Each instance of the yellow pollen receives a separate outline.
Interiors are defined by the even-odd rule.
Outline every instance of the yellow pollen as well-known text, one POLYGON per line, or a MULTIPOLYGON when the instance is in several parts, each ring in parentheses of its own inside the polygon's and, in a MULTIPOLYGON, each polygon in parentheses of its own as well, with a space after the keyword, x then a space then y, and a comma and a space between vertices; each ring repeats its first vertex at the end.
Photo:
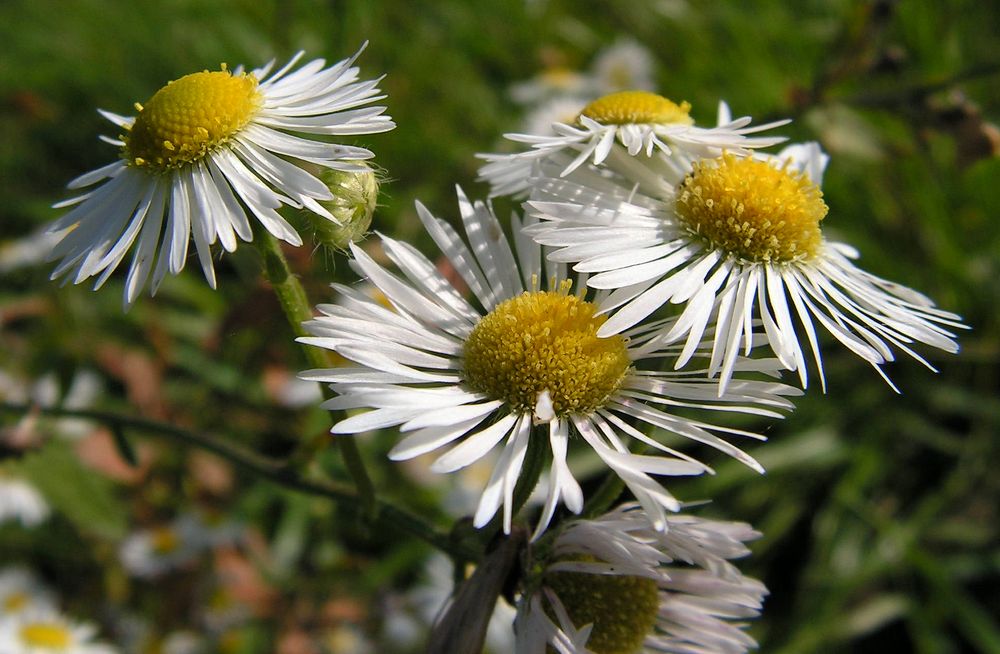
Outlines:
POLYGON ((169 83, 154 94, 145 105, 136 105, 139 112, 129 132, 122 137, 125 143, 123 156, 131 165, 145 167, 155 172, 163 172, 192 163, 224 144, 250 121, 262 104, 262 95, 257 91, 257 79, 250 74, 232 75, 224 66, 222 71, 193 73, 169 83))
POLYGON ((589 414, 603 405, 622 383, 630 365, 624 337, 598 338, 596 332, 607 318, 594 315, 596 306, 568 293, 568 281, 557 292, 545 291, 526 292, 502 303, 481 319, 469 336, 464 349, 465 381, 473 389, 495 399, 505 401, 515 413, 533 413, 540 393, 548 390, 555 415, 589 414))
MULTIPOLYGON (((645 637, 651 633, 656 622, 659 605, 658 584, 650 578, 634 576, 593 574, 578 572, 560 571, 547 574, 544 582, 559 598, 577 629, 592 623, 593 627, 586 648, 598 654, 634 654, 641 651, 645 637)), ((597 561, 593 557, 583 556, 580 560, 597 561)))
POLYGON ((26 607, 30 599, 27 593, 21 592, 13 592, 4 598, 2 603, 0 603, 4 613, 17 613, 26 607))
POLYGON ((180 544, 180 538, 174 530, 168 527, 162 527, 153 530, 151 534, 151 542, 153 551, 157 554, 162 555, 169 554, 177 550, 180 544))
POLYGON ((603 124, 673 124, 692 125, 694 120, 688 115, 692 106, 687 102, 683 102, 679 105, 657 94, 645 91, 623 91, 606 95, 588 104, 580 114, 603 124))
POLYGON ((67 649, 71 643, 71 634, 67 628, 61 624, 49 622, 31 622, 20 627, 20 636, 22 641, 29 646, 59 651, 67 649))
POLYGON ((725 154, 720 158, 700 161, 694 165, 693 170, 677 188, 676 212, 687 228, 715 249, 719 249, 741 260, 755 262, 787 262, 811 259, 818 254, 822 244, 820 222, 829 210, 822 198, 822 191, 803 173, 788 171, 788 162, 779 168, 767 162, 725 154))

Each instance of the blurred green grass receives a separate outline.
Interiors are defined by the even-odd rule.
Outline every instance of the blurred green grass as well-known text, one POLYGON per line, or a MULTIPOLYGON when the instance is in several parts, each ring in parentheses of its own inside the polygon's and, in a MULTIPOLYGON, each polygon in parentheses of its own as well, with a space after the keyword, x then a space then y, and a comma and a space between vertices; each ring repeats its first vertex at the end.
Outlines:
MULTIPOLYGON (((823 187, 831 211, 823 227, 862 251, 862 267, 926 293, 971 324, 958 357, 929 353, 937 376, 908 359, 888 368, 902 395, 896 395, 859 361, 828 348, 826 395, 814 383, 788 420, 767 427, 771 442, 751 449, 770 469, 760 478, 733 463, 719 462, 717 476, 675 483, 671 490, 686 499, 711 498, 710 514, 753 522, 765 535, 744 567, 765 580, 773 593, 755 631, 764 652, 1000 652, 1000 439, 1000 219, 1000 159, 979 153, 990 122, 1000 119, 1000 61, 993 26, 1000 25, 1000 4, 977 2, 688 2, 673 0, 619 2, 318 2, 74 0, 57 4, 11 0, 0 4, 0 241, 26 234, 52 219, 66 180, 109 161, 116 152, 95 137, 108 131, 95 108, 127 113, 169 79, 221 63, 255 65, 299 50, 335 61, 371 40, 359 62, 365 77, 387 74, 383 87, 397 130, 363 138, 387 178, 375 228, 427 247, 411 207, 417 197, 439 215, 454 216, 454 184, 481 196, 473 153, 501 148, 500 133, 518 127, 519 110, 507 94, 510 83, 530 78, 552 58, 583 68, 599 48, 629 34, 657 56, 661 93, 692 102, 697 120, 709 122, 721 97, 739 114, 797 119, 786 131, 794 139, 819 139, 833 156, 823 187)), ((221 262, 220 293, 210 293, 194 266, 123 317, 114 281, 100 293, 49 284, 44 267, 4 276, 0 307, 42 306, 3 324, 0 365, 32 373, 100 366, 109 347, 142 353, 162 374, 161 416, 281 453, 298 429, 323 430, 322 416, 269 409, 258 375, 269 364, 303 368, 286 326, 260 307, 271 301, 255 280, 253 253, 243 250, 221 262)), ((397 538, 358 533, 323 513, 312 526, 286 521, 275 524, 273 537, 289 544, 288 565, 338 571, 338 591, 369 601, 378 593, 374 578, 405 586, 413 565, 397 538), (310 538, 339 543, 329 565, 309 559, 310 538)), ((342 261, 300 253, 294 263, 320 281, 308 290, 314 303, 329 298, 322 282, 350 277, 342 261)), ((266 495, 248 497, 240 510, 253 517, 270 515, 282 501, 266 495)), ((395 479, 377 450, 367 452, 381 482, 395 479)), ((135 411, 123 382, 108 407, 135 411)), ((434 503, 401 486, 398 496, 430 508, 434 503)))

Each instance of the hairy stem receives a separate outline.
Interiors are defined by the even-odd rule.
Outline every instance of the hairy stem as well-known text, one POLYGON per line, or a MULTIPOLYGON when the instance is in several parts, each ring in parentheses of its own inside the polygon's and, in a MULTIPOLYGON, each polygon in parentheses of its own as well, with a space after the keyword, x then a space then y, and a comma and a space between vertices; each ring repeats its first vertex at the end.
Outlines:
MULTIPOLYGON (((302 324, 313 317, 312 307, 299 280, 291 271, 277 239, 265 229, 257 228, 254 235, 254 242, 263 259, 264 273, 271 285, 296 336, 307 335, 302 324)), ((349 436, 336 439, 344 463, 356 486, 364 514, 373 519, 378 508, 375 499, 375 490, 354 439, 349 436)), ((330 368, 332 364, 326 350, 304 344, 303 349, 311 366, 315 368, 330 368)))

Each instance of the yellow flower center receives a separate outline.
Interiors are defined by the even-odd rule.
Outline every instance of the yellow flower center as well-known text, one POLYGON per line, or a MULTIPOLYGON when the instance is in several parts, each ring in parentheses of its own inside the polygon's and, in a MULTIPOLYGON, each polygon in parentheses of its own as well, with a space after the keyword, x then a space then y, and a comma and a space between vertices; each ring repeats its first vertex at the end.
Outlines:
POLYGON ((492 398, 505 401, 514 412, 527 413, 533 411, 541 393, 548 390, 555 415, 589 414, 604 404, 622 383, 630 364, 624 338, 620 336, 598 338, 597 331, 607 318, 594 315, 596 306, 568 293, 570 282, 564 282, 558 292, 544 291, 526 292, 502 303, 480 320, 468 338, 464 348, 465 380, 471 388, 492 398))
POLYGON ((151 543, 153 551, 159 555, 164 555, 169 554, 177 550, 180 544, 180 538, 174 530, 168 527, 162 527, 153 530, 151 534, 151 543))
POLYGON ((803 173, 789 171, 787 163, 779 168, 767 162, 725 154, 720 158, 700 161, 694 165, 693 170, 677 188, 676 212, 689 230, 703 239, 712 247, 742 260, 756 262, 786 262, 811 259, 820 251, 822 240, 819 223, 829 211, 820 189, 803 173))
POLYGON ((645 91, 623 91, 606 95, 593 101, 584 108, 580 114, 603 124, 676 124, 691 125, 694 121, 689 115, 691 107, 688 102, 683 102, 679 105, 657 94, 645 91))
POLYGON ((547 85, 552 88, 560 90, 569 90, 580 81, 580 77, 578 73, 568 68, 562 67, 555 67, 544 70, 541 76, 541 80, 547 85))
POLYGON ((4 613, 15 613, 20 611, 26 607, 30 599, 27 593, 19 591, 15 591, 3 598, 3 602, 0 605, 2 608, 4 613))
MULTIPOLYGON (((594 574, 578 572, 561 571, 547 574, 544 582, 559 598, 575 626, 579 629, 591 623, 593 627, 586 648, 598 654, 633 654, 640 651, 646 636, 652 631, 656 621, 659 605, 658 587, 655 581, 646 577, 594 574)), ((580 557, 593 562, 593 557, 580 557)))
POLYGON ((22 641, 29 646, 49 649, 59 651, 69 648, 72 638, 70 631, 63 625, 51 622, 31 622, 20 627, 20 636, 22 641))
POLYGON ((224 144, 250 121, 261 105, 263 96, 257 91, 257 79, 250 74, 232 75, 224 66, 222 71, 193 73, 169 83, 154 94, 145 106, 137 105, 139 112, 130 130, 123 138, 125 142, 124 158, 131 164, 160 173, 192 163, 224 144))

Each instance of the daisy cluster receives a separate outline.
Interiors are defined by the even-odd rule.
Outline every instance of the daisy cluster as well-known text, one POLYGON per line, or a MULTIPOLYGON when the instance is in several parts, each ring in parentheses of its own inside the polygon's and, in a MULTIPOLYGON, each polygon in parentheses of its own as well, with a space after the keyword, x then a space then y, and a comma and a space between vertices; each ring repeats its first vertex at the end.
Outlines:
POLYGON ((114 654, 117 649, 96 639, 97 629, 94 625, 77 621, 61 612, 54 594, 28 570, 20 568, 5 568, 0 571, 0 652, 15 654, 114 654))
MULTIPOLYGON (((304 371, 300 377, 329 387, 325 408, 339 413, 331 432, 341 439, 383 429, 399 433, 388 458, 401 462, 428 455, 432 472, 452 473, 488 462, 490 471, 470 522, 486 536, 531 532, 515 578, 517 652, 744 652, 756 645, 742 627, 759 612, 766 589, 732 565, 758 534, 747 525, 693 517, 663 483, 671 477, 711 474, 716 453, 731 457, 761 473, 764 467, 743 447, 764 438, 753 430, 733 427, 727 413, 778 420, 807 386, 811 366, 824 386, 821 329, 887 378, 882 368, 901 351, 931 367, 917 345, 955 352, 960 319, 916 292, 857 268, 855 249, 826 239, 820 225, 829 212, 820 187, 828 158, 814 142, 766 152, 786 140, 773 131, 789 121, 756 124, 720 103, 715 125, 697 125, 690 106, 641 89, 604 93, 540 133, 510 134, 518 151, 485 155, 481 175, 492 194, 524 202, 508 219, 457 189, 457 226, 418 202, 415 215, 444 257, 432 259, 407 242, 380 234, 381 254, 349 241, 350 266, 375 292, 335 283, 333 303, 318 305, 299 342, 334 352, 347 364, 304 371), (608 472, 606 486, 635 500, 608 512, 614 498, 590 506, 583 487, 596 470, 608 472), (780 381, 786 370, 798 378, 795 386, 780 381), (537 486, 538 507, 526 502, 537 486)), ((346 218, 319 169, 361 173, 370 150, 327 142, 323 137, 383 132, 394 127, 378 101, 377 81, 360 81, 352 58, 330 66, 318 59, 296 68, 298 57, 280 69, 206 71, 185 76, 161 89, 132 117, 104 113, 119 129, 120 159, 69 184, 82 192, 51 231, 59 235, 54 276, 103 284, 131 251, 124 300, 130 306, 150 278, 153 292, 168 273, 180 273, 192 238, 205 278, 215 287, 212 245, 231 251, 257 234, 299 245, 304 240, 278 210, 288 206, 340 226, 346 218)), ((121 551, 135 574, 149 577, 191 561, 178 525, 173 531, 143 534, 121 551)), ((456 599, 449 610, 470 611, 456 599)))

